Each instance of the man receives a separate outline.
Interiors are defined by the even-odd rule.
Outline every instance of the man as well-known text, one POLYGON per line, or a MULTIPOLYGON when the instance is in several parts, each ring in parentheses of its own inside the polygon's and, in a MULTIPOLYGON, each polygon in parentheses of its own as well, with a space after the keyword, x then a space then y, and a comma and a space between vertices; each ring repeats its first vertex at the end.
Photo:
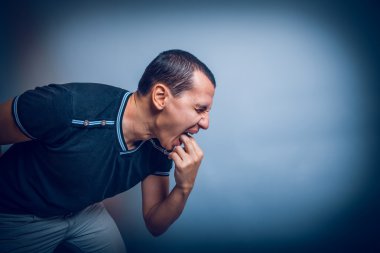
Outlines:
POLYGON ((14 144, 0 159, 0 252, 53 252, 57 245, 64 243, 69 247, 84 252, 121 252, 125 251, 121 236, 114 222, 100 201, 129 189, 141 181, 143 204, 143 216, 148 230, 155 236, 162 234, 180 215, 194 184, 198 169, 203 157, 203 152, 192 135, 209 126, 209 112, 211 108, 215 89, 215 79, 208 67, 190 53, 179 50, 170 50, 161 53, 148 65, 139 83, 137 91, 132 93, 122 89, 102 84, 74 83, 37 87, 0 105, 0 144, 14 144), (175 166, 174 175, 176 184, 169 193, 169 173, 173 161, 175 166))

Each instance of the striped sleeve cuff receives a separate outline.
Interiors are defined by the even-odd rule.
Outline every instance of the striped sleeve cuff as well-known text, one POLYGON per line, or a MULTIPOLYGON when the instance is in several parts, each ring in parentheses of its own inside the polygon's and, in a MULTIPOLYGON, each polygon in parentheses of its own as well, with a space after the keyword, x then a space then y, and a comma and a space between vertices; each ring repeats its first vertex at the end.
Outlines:
POLYGON ((20 120, 18 113, 18 107, 17 109, 19 96, 16 96, 14 100, 13 99, 12 109, 12 113, 16 124, 23 134, 24 134, 28 137, 32 139, 37 139, 34 137, 30 134, 26 130, 21 123, 20 120))
POLYGON ((160 176, 169 176, 169 172, 161 172, 157 171, 153 173, 153 175, 160 176))

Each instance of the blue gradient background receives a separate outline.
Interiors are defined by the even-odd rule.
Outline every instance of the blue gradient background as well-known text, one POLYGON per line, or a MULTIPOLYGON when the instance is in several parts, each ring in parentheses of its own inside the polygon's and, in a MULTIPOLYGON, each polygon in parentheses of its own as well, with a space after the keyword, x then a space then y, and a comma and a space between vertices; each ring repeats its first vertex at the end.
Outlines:
POLYGON ((197 179, 196 186, 180 219, 162 237, 152 238, 144 227, 141 211, 140 185, 107 201, 107 206, 115 219, 126 242, 129 252, 372 252, 380 251, 378 232, 380 228, 379 213, 379 128, 379 21, 377 4, 368 1, 303 3, 294 1, 249 2, 251 1, 172 1, 148 2, 108 1, 104 3, 92 1, 55 3, 38 1, 3 3, 1 10, 1 73, 0 102, 36 86, 50 83, 81 82, 101 82, 133 90, 148 63, 160 52, 167 49, 178 48, 192 52, 210 67, 217 79, 217 89, 212 112, 210 130, 199 134, 197 138, 206 155, 197 179))

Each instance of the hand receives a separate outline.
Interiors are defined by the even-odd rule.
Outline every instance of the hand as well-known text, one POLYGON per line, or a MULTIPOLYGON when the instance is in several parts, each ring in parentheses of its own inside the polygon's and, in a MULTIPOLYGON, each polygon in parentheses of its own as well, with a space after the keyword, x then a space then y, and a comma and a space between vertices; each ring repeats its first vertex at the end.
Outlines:
POLYGON ((193 137, 184 134, 179 137, 181 141, 184 145, 183 149, 181 146, 176 146, 173 150, 169 155, 169 158, 173 160, 175 164, 175 171, 174 175, 176 183, 176 186, 186 191, 190 191, 193 187, 197 173, 203 158, 203 152, 198 145, 193 137))

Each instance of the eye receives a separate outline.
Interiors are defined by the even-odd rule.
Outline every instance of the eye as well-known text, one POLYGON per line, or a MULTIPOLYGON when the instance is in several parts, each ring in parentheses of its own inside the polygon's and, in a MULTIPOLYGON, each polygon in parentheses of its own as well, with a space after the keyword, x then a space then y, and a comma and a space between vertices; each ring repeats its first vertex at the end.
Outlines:
POLYGON ((209 112, 211 108, 209 108, 209 107, 205 105, 206 106, 200 105, 198 105, 193 108, 195 109, 197 113, 202 114, 207 113, 209 112))

